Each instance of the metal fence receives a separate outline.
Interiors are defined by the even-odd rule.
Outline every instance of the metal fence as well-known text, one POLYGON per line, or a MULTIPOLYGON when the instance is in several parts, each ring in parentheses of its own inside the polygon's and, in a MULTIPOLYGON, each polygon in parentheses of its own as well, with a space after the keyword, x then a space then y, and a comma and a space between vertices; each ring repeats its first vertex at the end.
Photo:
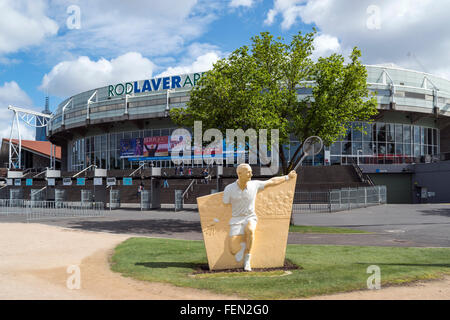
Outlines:
POLYGON ((293 209, 293 213, 329 212, 334 212, 347 210, 351 210, 357 208, 372 206, 386 203, 386 186, 374 186, 372 187, 351 188, 339 189, 335 189, 325 192, 296 192, 294 198, 293 209))
POLYGON ((76 202, 46 201, 18 200, 0 199, 0 217, 25 217, 27 221, 30 221, 46 219, 69 218, 80 217, 100 217, 105 215, 104 203, 100 202, 92 202, 88 203, 76 202))

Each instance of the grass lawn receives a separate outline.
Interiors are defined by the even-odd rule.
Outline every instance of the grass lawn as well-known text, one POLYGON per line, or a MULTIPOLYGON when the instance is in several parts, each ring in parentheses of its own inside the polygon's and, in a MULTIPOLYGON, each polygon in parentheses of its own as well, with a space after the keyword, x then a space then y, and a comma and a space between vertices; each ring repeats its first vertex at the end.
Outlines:
POLYGON ((445 274, 450 274, 450 248, 415 248, 306 245, 288 245, 286 258, 304 269, 298 270, 291 270, 292 274, 280 276, 272 272, 266 276, 262 273, 239 273, 232 276, 225 274, 208 277, 191 276, 196 268, 207 263, 204 245, 202 241, 141 238, 130 238, 116 247, 114 254, 111 259, 112 270, 126 276, 141 280, 170 283, 179 286, 210 290, 217 293, 239 295, 244 298, 257 299, 286 299, 303 297, 362 289, 367 289, 366 280, 371 274, 365 273, 369 265, 378 265, 381 270, 381 285, 383 286, 417 280, 438 278, 445 274))
POLYGON ((317 226, 298 226, 290 225, 289 230, 289 232, 304 233, 319 233, 326 234, 324 233, 331 234, 352 234, 371 233, 363 230, 352 229, 346 228, 325 227, 317 226))

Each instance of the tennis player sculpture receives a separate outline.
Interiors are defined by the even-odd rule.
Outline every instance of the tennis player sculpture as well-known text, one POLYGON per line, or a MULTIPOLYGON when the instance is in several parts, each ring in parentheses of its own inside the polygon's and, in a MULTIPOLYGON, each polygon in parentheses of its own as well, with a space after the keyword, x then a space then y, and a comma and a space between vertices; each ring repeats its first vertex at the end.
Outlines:
POLYGON ((252 168, 247 164, 240 164, 237 168, 238 180, 226 186, 224 192, 197 198, 202 228, 209 266, 211 270, 242 268, 246 271, 251 271, 252 267, 259 268, 282 267, 284 263, 285 253, 297 173, 293 170, 286 176, 275 177, 265 181, 258 181, 252 180, 252 168))
POLYGON ((254 268, 271 268, 284 266, 286 248, 297 176, 296 171, 306 157, 316 155, 320 152, 323 146, 323 140, 317 136, 312 136, 304 140, 303 147, 303 155, 294 169, 287 176, 275 177, 265 181, 252 181, 252 168, 247 164, 240 164, 237 168, 238 179, 227 186, 223 192, 197 198, 198 207, 209 267, 212 270, 243 268, 246 271, 250 271, 254 268))

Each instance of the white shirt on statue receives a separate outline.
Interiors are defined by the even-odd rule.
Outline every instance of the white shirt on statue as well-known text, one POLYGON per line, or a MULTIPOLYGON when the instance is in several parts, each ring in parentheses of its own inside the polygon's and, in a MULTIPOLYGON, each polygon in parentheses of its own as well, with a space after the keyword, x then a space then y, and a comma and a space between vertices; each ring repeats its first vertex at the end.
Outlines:
POLYGON ((246 222, 249 218, 257 219, 255 211, 255 206, 256 198, 258 191, 262 191, 267 181, 248 180, 245 190, 242 190, 239 186, 237 181, 225 187, 223 195, 223 201, 226 205, 231 203, 232 207, 232 217, 230 221, 230 225, 237 224, 242 224, 246 222))

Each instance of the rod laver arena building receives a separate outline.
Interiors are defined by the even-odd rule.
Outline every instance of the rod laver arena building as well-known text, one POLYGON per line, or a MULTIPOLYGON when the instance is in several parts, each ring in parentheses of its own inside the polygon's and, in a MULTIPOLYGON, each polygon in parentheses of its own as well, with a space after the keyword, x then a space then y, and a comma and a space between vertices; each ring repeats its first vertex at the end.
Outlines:
MULTIPOLYGON (((186 106, 191 88, 196 85, 202 74, 195 73, 114 84, 77 94, 62 102, 54 113, 47 132, 49 140, 61 147, 62 153, 61 165, 63 171, 78 171, 94 163, 98 168, 122 170, 137 168, 140 161, 151 161, 156 166, 164 168, 175 165, 170 161, 170 134, 177 128, 168 115, 171 108, 186 106)), ((352 123, 346 134, 341 140, 326 148, 318 155, 308 160, 308 164, 317 165, 323 164, 328 165, 358 163, 364 172, 371 175, 373 181, 404 189, 410 188, 409 193, 419 184, 413 176, 417 164, 435 162, 442 159, 442 155, 450 151, 450 81, 430 74, 388 66, 373 66, 367 65, 369 91, 376 92, 379 113, 371 123, 352 123), (363 125, 365 134, 355 128, 363 125)), ((298 88, 299 98, 312 94, 312 88, 298 88)), ((299 141, 291 140, 291 151, 297 145, 299 141)))

